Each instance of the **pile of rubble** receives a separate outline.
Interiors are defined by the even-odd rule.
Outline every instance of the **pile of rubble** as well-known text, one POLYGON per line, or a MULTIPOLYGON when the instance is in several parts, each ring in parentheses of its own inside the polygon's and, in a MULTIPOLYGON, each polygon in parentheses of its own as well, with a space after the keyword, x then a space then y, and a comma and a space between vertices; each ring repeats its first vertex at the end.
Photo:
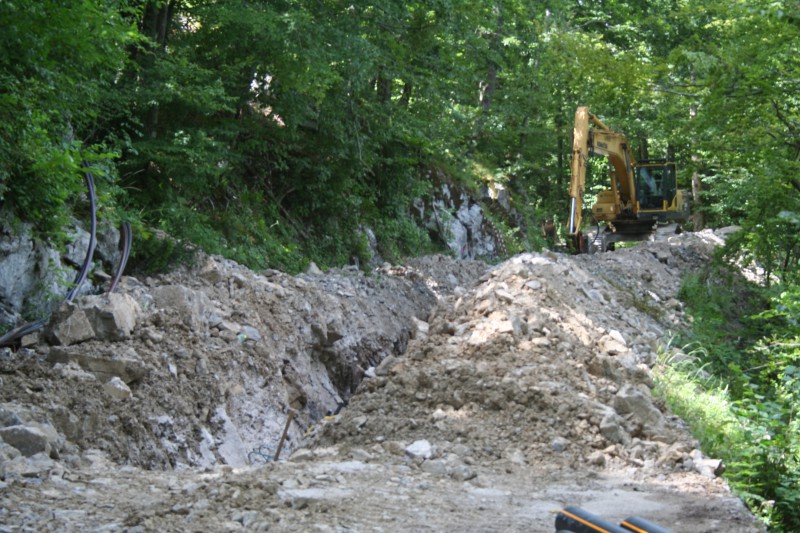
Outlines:
POLYGON ((60 310, 41 337, 25 339, 23 350, 0 355, 0 480, 6 499, 0 518, 9 531, 41 528, 144 531, 153 529, 323 531, 411 530, 552 531, 552 511, 572 503, 613 516, 640 514, 680 531, 756 531, 755 522, 716 474, 718 463, 703 456, 680 421, 652 396, 650 371, 669 332, 684 327, 686 318, 675 296, 682 273, 706 263, 719 238, 708 231, 608 254, 575 257, 552 253, 519 255, 493 268, 477 262, 459 262, 440 256, 419 259, 404 267, 385 266, 368 275, 349 269, 291 277, 275 271, 254 273, 219 258, 205 257, 194 268, 143 280, 127 278, 118 296, 85 298, 60 310), (281 461, 272 461, 290 411, 293 415, 281 461))
MULTIPOLYGON (((345 413, 321 432, 322 444, 364 446, 375 443, 416 456, 406 445, 435 437, 435 442, 422 445, 427 456, 433 448, 443 457, 450 449, 469 450, 468 463, 495 461, 518 465, 553 465, 576 468, 630 465, 656 471, 662 468, 706 468, 697 462, 696 444, 678 419, 665 413, 663 405, 651 395, 652 380, 650 370, 669 331, 681 328, 686 317, 674 295, 682 270, 705 261, 708 251, 703 240, 682 238, 671 245, 644 244, 634 252, 575 257, 552 254, 526 254, 515 257, 483 276, 474 291, 461 290, 440 301, 425 338, 414 342, 404 357, 388 356, 371 373, 345 413)), ((431 469, 450 471, 459 479, 465 469, 440 459, 431 469)))

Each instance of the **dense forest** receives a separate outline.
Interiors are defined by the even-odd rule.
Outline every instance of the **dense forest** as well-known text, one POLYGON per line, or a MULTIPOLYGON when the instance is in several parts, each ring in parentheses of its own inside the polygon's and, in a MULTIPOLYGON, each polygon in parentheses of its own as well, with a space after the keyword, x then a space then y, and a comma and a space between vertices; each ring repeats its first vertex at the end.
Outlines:
POLYGON ((774 530, 800 530, 800 424, 795 413, 800 391, 800 287, 798 277, 800 214, 800 0, 493 0, 488 2, 356 0, 44 0, 32 2, 0 1, 0 200, 6 212, 34 225, 39 236, 62 242, 72 214, 83 209, 83 164, 90 166, 97 182, 101 220, 134 224, 139 260, 175 253, 152 237, 158 230, 256 268, 274 267, 297 272, 312 260, 323 266, 340 265, 367 253, 365 227, 374 231, 384 258, 434 251, 437 245, 413 218, 412 202, 432 194, 432 175, 441 176, 470 190, 490 181, 508 189, 526 225, 500 222, 514 252, 541 246, 539 223, 548 218, 564 224, 573 114, 583 104, 631 139, 639 156, 675 157, 681 186, 693 192, 691 229, 737 224, 744 228, 730 239, 721 258, 763 268, 762 284, 733 291, 715 269, 686 281, 683 294, 696 319, 691 341, 705 366, 694 374, 694 386, 726 394, 730 419, 709 434, 710 445, 729 455, 729 481, 774 530))

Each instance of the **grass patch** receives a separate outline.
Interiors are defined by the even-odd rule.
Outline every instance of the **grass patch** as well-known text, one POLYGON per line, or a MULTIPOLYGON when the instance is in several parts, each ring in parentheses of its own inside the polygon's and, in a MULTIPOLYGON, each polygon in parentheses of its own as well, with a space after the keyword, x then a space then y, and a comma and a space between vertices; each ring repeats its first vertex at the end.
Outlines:
POLYGON ((748 284, 734 273, 718 265, 713 265, 707 269, 686 278, 679 294, 693 320, 692 332, 678 341, 693 348, 688 357, 662 357, 654 371, 657 394, 663 398, 673 411, 685 420, 706 454, 722 460, 727 466, 724 476, 731 488, 765 524, 771 532, 800 532, 800 426, 797 407, 800 402, 800 338, 795 318, 800 315, 800 291, 790 287, 777 298, 763 288, 748 284))
POLYGON ((713 384, 713 380, 697 362, 695 349, 687 359, 678 360, 675 356, 661 355, 653 371, 656 386, 653 393, 664 399, 673 413, 683 418, 689 426, 692 433, 701 443, 704 453, 727 462, 731 461, 730 451, 736 448, 736 444, 742 442, 746 433, 733 409, 729 392, 726 388, 713 384))
POLYGON ((758 457, 758 443, 753 441, 755 434, 762 433, 752 421, 742 415, 736 401, 732 400, 729 390, 707 374, 694 358, 678 362, 667 356, 662 356, 654 369, 655 395, 665 400, 671 411, 682 418, 688 425, 692 434, 698 439, 704 454, 722 461, 726 466, 724 477, 734 492, 771 531, 792 531, 782 527, 776 514, 775 500, 766 498, 762 493, 763 484, 754 481, 752 477, 759 464, 763 463, 758 457))

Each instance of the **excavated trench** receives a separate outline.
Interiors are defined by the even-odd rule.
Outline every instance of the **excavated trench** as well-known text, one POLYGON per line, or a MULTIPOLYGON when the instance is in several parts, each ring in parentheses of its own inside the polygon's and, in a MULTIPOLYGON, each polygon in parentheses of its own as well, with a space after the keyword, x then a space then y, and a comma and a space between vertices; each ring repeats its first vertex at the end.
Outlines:
POLYGON ((0 362, 5 377, 1 395, 4 411, 59 435, 48 447, 76 464, 83 449, 101 449, 117 462, 150 469, 166 469, 185 466, 246 465, 253 450, 275 450, 290 408, 299 413, 288 431, 287 452, 293 449, 309 428, 347 403, 366 373, 389 355, 400 356, 435 306, 437 295, 469 282, 487 269, 484 263, 464 262, 457 270, 442 256, 417 261, 435 272, 437 264, 448 265, 441 284, 413 267, 387 267, 371 275, 350 269, 292 277, 272 270, 257 275, 229 261, 207 257, 192 269, 146 279, 124 278, 120 293, 111 298, 88 297, 62 308, 39 339, 29 338, 20 353, 5 352, 0 362))

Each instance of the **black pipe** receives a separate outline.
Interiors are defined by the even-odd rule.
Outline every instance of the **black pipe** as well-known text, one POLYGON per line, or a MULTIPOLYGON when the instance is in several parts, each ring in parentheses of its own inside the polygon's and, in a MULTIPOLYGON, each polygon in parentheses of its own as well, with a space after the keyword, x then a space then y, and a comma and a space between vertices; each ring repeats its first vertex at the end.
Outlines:
POLYGON ((642 518, 635 516, 634 517, 630 517, 621 522, 622 527, 629 531, 637 533, 672 533, 671 531, 642 518))
POLYGON ((84 160, 83 165, 85 169, 85 179, 88 191, 91 209, 91 223, 90 240, 84 262, 73 283, 73 286, 67 294, 66 301, 72 301, 80 289, 88 274, 92 261, 94 251, 96 244, 96 199, 94 183, 92 174, 88 169, 88 165, 84 160))
POLYGON ((131 249, 132 243, 132 230, 129 222, 123 221, 120 228, 120 237, 119 246, 121 253, 121 257, 116 269, 114 276, 109 289, 108 290, 108 294, 112 293, 116 287, 121 277, 127 263, 131 249))
POLYGON ((580 508, 572 506, 566 507, 557 514, 555 522, 555 527, 557 531, 564 531, 574 533, 629 533, 629 530, 624 529, 580 508))

